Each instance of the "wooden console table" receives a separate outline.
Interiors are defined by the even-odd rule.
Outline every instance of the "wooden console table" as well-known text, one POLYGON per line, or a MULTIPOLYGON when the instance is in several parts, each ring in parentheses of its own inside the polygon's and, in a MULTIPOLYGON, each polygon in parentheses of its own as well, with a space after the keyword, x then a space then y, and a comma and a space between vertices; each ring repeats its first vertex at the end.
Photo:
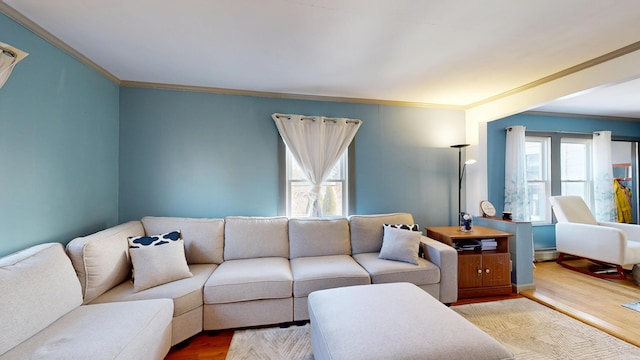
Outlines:
POLYGON ((474 226, 472 232, 462 232, 459 226, 448 226, 444 227, 426 227, 427 236, 451 246, 470 240, 495 239, 498 247, 494 250, 466 250, 458 251, 458 298, 464 298, 510 294, 512 291, 510 275, 511 269, 509 247, 509 237, 514 234, 480 226, 474 226))

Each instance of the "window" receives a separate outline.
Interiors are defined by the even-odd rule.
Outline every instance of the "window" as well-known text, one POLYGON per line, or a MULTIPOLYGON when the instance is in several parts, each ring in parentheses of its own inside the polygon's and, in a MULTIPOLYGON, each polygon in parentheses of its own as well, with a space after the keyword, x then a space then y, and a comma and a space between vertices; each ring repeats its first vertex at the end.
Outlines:
MULTIPOLYGON (((328 179, 322 184, 320 192, 320 203, 323 216, 346 216, 348 211, 348 157, 349 150, 347 150, 332 170, 328 179)), ((307 181, 301 169, 293 158, 289 150, 287 148, 286 153, 286 215, 290 217, 305 217, 308 213, 309 198, 307 194, 311 187, 311 183, 307 181)))
POLYGON ((551 194, 550 159, 551 138, 547 137, 526 137, 526 163, 528 188, 527 188, 531 206, 530 213, 532 222, 543 222, 547 223, 551 222, 551 214, 550 209, 547 205, 547 200, 551 194))
POLYGON ((561 195, 577 195, 583 198, 590 208, 593 208, 592 196, 591 167, 591 139, 561 138, 561 195))
POLYGON ((551 195, 577 195, 582 197, 589 206, 593 208, 591 170, 591 139, 584 137, 574 137, 556 134, 545 136, 526 136, 526 158, 528 189, 531 209, 531 223, 552 223, 552 212, 548 199, 551 195))

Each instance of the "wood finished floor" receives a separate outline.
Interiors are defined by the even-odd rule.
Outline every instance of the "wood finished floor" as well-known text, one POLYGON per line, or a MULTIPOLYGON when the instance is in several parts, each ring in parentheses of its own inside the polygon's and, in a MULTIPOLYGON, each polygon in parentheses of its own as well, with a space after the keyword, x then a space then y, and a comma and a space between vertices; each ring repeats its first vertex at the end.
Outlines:
MULTIPOLYGON (((631 274, 627 274, 627 280, 609 280, 601 279, 569 270, 553 262, 537 263, 534 272, 534 278, 536 289, 522 291, 521 295, 537 301, 597 328, 630 343, 640 347, 640 313, 621 306, 623 304, 640 301, 640 287, 634 284, 631 274)), ((570 260, 571 265, 589 268, 591 263, 584 260, 570 260)))
MULTIPOLYGON (((534 272, 535 290, 526 290, 520 294, 544 304, 626 341, 640 347, 640 313, 620 306, 626 303, 640 301, 640 288, 634 284, 629 275, 627 280, 604 280, 565 269, 554 262, 537 263, 534 272)), ((215 336, 204 333, 199 334, 193 337, 189 345, 181 349, 172 349, 165 359, 170 360, 225 360, 233 334, 233 330, 226 330, 215 336)), ((467 299, 462 300, 452 305, 458 305, 511 298, 520 296, 515 294, 510 296, 467 299)), ((582 260, 571 260, 572 265, 587 267, 591 264, 582 260)))

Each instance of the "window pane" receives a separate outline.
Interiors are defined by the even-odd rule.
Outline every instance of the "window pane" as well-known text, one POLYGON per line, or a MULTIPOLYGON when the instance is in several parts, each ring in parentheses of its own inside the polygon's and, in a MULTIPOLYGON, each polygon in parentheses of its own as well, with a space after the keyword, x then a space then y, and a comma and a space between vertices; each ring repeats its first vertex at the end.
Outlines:
POLYGON ((542 161, 543 151, 543 142, 531 142, 527 141, 526 144, 526 155, 527 177, 528 180, 544 180, 543 171, 542 161))
POLYGON ((340 201, 342 198, 342 182, 328 182, 322 187, 321 194, 321 205, 323 216, 342 216, 342 202, 340 201))
POLYGON ((562 138, 561 143, 561 195, 574 195, 581 196, 590 208, 592 208, 591 183, 591 139, 562 138))
POLYGON ((575 195, 580 196, 587 201, 589 199, 587 190, 588 190, 586 182, 562 182, 562 195, 575 195))
POLYGON ((547 192, 546 188, 545 183, 528 183, 528 193, 530 200, 530 206, 531 220, 532 222, 543 221, 547 221, 547 192))
POLYGON ((562 142, 561 147, 561 165, 562 167, 561 180, 582 180, 584 181, 588 179, 588 172, 589 168, 588 163, 588 144, 582 143, 572 143, 562 142))
POLYGON ((307 216, 307 210, 309 203, 309 198, 307 194, 311 187, 308 182, 290 182, 289 195, 290 193, 290 212, 289 216, 294 217, 302 217, 307 216))

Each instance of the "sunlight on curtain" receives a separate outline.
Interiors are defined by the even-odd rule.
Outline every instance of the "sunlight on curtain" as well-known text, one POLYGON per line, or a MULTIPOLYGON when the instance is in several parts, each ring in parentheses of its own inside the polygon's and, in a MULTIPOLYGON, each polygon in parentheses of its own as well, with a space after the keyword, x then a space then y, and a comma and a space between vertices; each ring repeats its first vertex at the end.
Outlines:
POLYGON ((522 221, 530 221, 530 211, 527 182, 526 153, 525 126, 512 126, 507 129, 506 136, 505 159, 505 199, 504 210, 512 212, 512 219, 522 221))
POLYGON ((592 150, 593 158, 592 162, 594 197, 594 214, 597 221, 604 221, 617 222, 617 211, 615 202, 613 176, 611 148, 611 131, 600 131, 593 134, 593 146, 592 150))
POLYGON ((356 119, 334 118, 285 114, 273 114, 272 117, 284 142, 295 160, 302 169, 305 176, 313 185, 308 194, 310 198, 308 215, 315 217, 323 216, 319 200, 321 185, 327 178, 338 161, 353 139, 362 122, 356 119))

